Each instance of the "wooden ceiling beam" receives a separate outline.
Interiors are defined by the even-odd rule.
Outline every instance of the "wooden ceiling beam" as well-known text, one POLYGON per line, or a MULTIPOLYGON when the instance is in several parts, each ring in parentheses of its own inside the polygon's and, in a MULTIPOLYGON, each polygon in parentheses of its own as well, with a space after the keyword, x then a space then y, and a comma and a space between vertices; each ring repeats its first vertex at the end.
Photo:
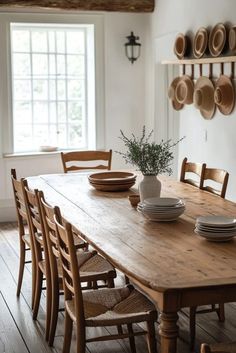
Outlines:
POLYGON ((154 4, 155 0, 0 0, 0 7, 10 7, 14 8, 25 7, 29 7, 48 8, 55 9, 55 8, 67 10, 96 11, 103 11, 126 12, 152 12, 154 9, 154 4))

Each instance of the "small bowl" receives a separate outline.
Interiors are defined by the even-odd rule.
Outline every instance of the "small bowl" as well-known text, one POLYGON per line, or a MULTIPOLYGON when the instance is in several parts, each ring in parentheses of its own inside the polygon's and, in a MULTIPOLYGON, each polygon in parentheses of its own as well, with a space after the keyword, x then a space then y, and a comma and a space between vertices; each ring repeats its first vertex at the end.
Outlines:
POLYGON ((137 206, 140 201, 140 195, 138 194, 132 194, 128 196, 128 198, 132 206, 133 207, 137 207, 137 206))
POLYGON ((57 151, 58 148, 55 146, 45 145, 40 146, 40 152, 52 152, 57 151))

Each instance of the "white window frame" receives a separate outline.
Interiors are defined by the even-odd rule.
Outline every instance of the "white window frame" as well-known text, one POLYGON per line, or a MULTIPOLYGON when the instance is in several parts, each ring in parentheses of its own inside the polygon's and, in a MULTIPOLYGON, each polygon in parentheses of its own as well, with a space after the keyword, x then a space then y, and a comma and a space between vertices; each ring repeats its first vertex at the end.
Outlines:
MULTIPOLYGON (((90 24, 94 25, 94 39, 95 61, 95 109, 96 121, 94 126, 92 119, 88 121, 88 127, 89 131, 94 133, 94 137, 95 145, 90 144, 89 149, 103 149, 105 144, 104 128, 104 44, 103 21, 103 15, 85 14, 72 14, 65 13, 61 14, 35 13, 18 13, 0 12, 0 40, 1 44, 0 59, 0 117, 0 129, 1 133, 0 152, 3 155, 14 154, 13 147, 13 125, 12 102, 12 89, 11 60, 10 23, 18 23, 61 24, 75 25, 80 24, 90 24)), ((24 154, 32 154, 27 152, 24 154)))

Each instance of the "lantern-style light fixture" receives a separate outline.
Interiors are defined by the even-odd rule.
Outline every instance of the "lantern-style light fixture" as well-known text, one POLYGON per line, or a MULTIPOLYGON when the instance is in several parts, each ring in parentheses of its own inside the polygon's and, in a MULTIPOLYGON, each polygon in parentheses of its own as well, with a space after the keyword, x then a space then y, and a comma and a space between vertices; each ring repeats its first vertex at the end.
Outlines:
POLYGON ((127 57, 131 62, 132 64, 139 58, 141 49, 141 44, 135 41, 139 40, 139 37, 134 35, 133 30, 130 35, 126 37, 128 40, 127 44, 126 42, 125 45, 125 52, 127 57))

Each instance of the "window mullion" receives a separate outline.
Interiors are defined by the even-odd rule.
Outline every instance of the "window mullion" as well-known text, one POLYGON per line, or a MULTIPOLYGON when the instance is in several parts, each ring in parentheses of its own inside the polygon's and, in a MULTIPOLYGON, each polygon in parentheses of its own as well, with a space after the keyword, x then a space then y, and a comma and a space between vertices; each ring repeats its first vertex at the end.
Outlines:
POLYGON ((67 133, 66 135, 67 149, 69 145, 69 129, 68 112, 68 67, 67 69, 68 61, 67 44, 67 38, 66 31, 64 32, 65 36, 65 70, 65 93, 66 97, 65 101, 66 107, 66 119, 67 133))
POLYGON ((49 53, 50 55, 49 48, 49 32, 48 30, 46 31, 47 35, 47 70, 48 68, 47 77, 47 97, 47 102, 48 120, 48 133, 47 131, 48 139, 48 144, 51 139, 50 137, 51 133, 51 115, 50 104, 51 100, 50 93, 50 68, 49 53))
POLYGON ((30 77, 31 95, 31 114, 32 124, 31 128, 32 140, 32 144, 34 140, 35 123, 34 125, 34 105, 33 88, 33 63, 32 46, 32 29, 30 29, 29 31, 30 41, 29 39, 30 51, 30 77))
POLYGON ((57 71, 58 65, 58 58, 57 45, 56 34, 56 30, 54 30, 54 34, 55 48, 55 94, 56 112, 56 120, 57 140, 57 144, 58 146, 59 138, 59 131, 58 114, 58 69, 57 71))
POLYGON ((88 131, 88 108, 87 110, 88 104, 88 86, 87 82, 88 78, 87 64, 88 58, 88 53, 87 36, 87 32, 85 29, 84 32, 85 43, 84 60, 85 71, 84 80, 84 95, 85 93, 84 102, 84 118, 83 123, 85 130, 85 134, 86 140, 85 142, 87 147, 88 145, 88 138, 89 140, 88 131))

